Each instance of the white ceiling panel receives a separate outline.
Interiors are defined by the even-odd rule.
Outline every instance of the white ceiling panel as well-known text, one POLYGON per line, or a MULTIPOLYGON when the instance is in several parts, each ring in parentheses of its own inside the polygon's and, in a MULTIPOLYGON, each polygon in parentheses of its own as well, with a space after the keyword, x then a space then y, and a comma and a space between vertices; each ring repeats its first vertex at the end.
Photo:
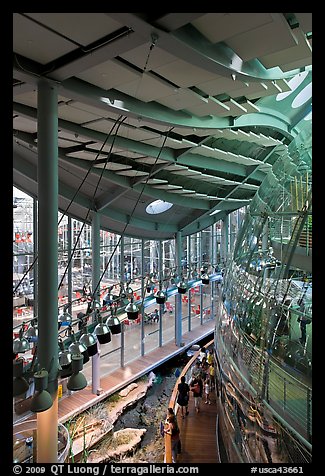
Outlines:
POLYGON ((246 109, 247 113, 251 113, 258 112, 260 111, 259 107, 258 107, 250 101, 248 100, 244 101, 246 102, 241 103, 241 107, 242 106, 246 109))
POLYGON ((150 51, 151 42, 147 42, 127 52, 120 55, 122 58, 135 65, 143 71, 145 66, 146 66, 146 71, 153 70, 157 68, 177 60, 177 58, 169 53, 156 46, 150 51), (147 57, 148 59, 147 65, 146 65, 147 57))
POLYGON ((308 33, 312 31, 312 13, 295 13, 295 15, 299 23, 300 28, 302 29, 304 33, 308 33))
POLYGON ((84 136, 82 136, 76 133, 72 133, 67 131, 61 130, 59 130, 58 134, 59 138, 66 139, 75 140, 79 143, 86 142, 88 142, 90 139, 84 136))
POLYGON ((221 112, 223 113, 227 113, 231 109, 224 103, 211 96, 209 96, 208 101, 207 103, 196 105, 192 105, 187 108, 188 111, 192 113, 198 115, 196 116, 213 115, 218 116, 221 112))
POLYGON ((113 120, 109 119, 102 119, 98 120, 94 120, 94 121, 84 125, 85 128, 97 131, 102 132, 105 134, 109 134, 111 130, 114 132, 116 132, 117 127, 116 127, 112 130, 112 126, 113 127, 115 123, 113 120))
POLYGON ((262 25, 272 22, 272 18, 269 13, 207 13, 207 14, 191 22, 199 32, 200 31, 207 39, 213 43, 215 43, 226 40, 228 38, 255 28, 262 25))
POLYGON ((159 98, 172 95, 175 91, 175 88, 165 81, 155 76, 149 72, 141 75, 137 80, 127 83, 116 86, 116 89, 143 101, 146 102, 159 99, 159 98))
POLYGON ((235 81, 242 87, 239 87, 239 88, 229 92, 229 95, 233 98, 244 96, 255 94, 258 98, 260 93, 267 91, 267 87, 264 83, 260 82, 249 82, 245 83, 237 80, 235 81))
POLYGON ((76 49, 76 45, 39 25, 33 21, 26 18, 18 13, 13 13, 13 51, 18 54, 31 59, 41 64, 46 64, 76 49))
POLYGON ((258 58, 278 51, 285 48, 289 48, 296 45, 296 40, 287 22, 282 14, 278 13, 271 13, 274 21, 257 28, 232 37, 227 40, 227 44, 231 48, 241 57, 243 61, 248 61, 254 58, 258 58))
POLYGON ((179 110, 186 109, 193 105, 201 105, 207 103, 207 99, 189 89, 185 89, 179 88, 173 95, 166 97, 157 99, 159 100, 156 101, 162 104, 175 110, 179 110))
POLYGON ((197 87, 203 91, 207 94, 214 96, 220 94, 227 93, 233 90, 238 89, 238 84, 237 80, 233 80, 232 78, 227 78, 222 76, 218 76, 213 78, 214 79, 204 82, 197 83, 197 87))
POLYGON ((155 72, 167 79, 176 85, 180 87, 188 87, 193 86, 199 83, 204 81, 208 81, 214 78, 215 74, 209 72, 188 63, 182 60, 177 60, 172 62, 154 69, 155 72))
POLYGON ((83 13, 61 13, 26 13, 26 15, 36 20, 46 26, 58 32, 81 45, 85 46, 107 35, 124 26, 106 15, 101 13, 87 13, 86 15, 83 13))
POLYGON ((58 115, 59 119, 62 119, 80 124, 87 122, 93 121, 98 119, 98 117, 91 113, 86 111, 83 111, 72 106, 66 104, 62 104, 58 106, 58 115))
POLYGON ((311 47, 302 30, 298 29, 294 29, 293 34, 297 40, 297 44, 289 48, 278 51, 272 54, 261 57, 260 58, 261 63, 267 68, 270 68, 283 65, 305 59, 312 56, 312 51, 311 47))
POLYGON ((133 168, 129 165, 121 164, 119 163, 109 162, 105 165, 104 163, 95 165, 95 167, 100 168, 104 168, 105 166, 105 170, 114 171, 118 171, 130 169, 133 168))
POLYGON ((153 185, 151 184, 160 184, 164 183, 166 184, 169 182, 166 180, 154 178, 150 178, 149 180, 148 178, 147 184, 153 185))
POLYGON ((91 160, 100 159, 104 159, 108 156, 107 155, 89 152, 87 151, 74 151, 76 152, 71 152, 65 155, 69 156, 67 157, 72 157, 82 159, 91 160))
POLYGON ((247 109, 243 106, 245 105, 240 104, 233 99, 231 97, 228 102, 227 100, 224 104, 230 108, 230 111, 227 113, 222 114, 222 116, 238 116, 247 113, 247 109))
POLYGON ((117 171, 116 174, 126 176, 130 176, 135 177, 135 176, 139 177, 140 176, 144 176, 148 175, 148 173, 143 171, 131 170, 127 170, 123 171, 117 171))
POLYGON ((159 164, 164 163, 168 164, 169 162, 158 158, 150 157, 140 157, 142 158, 137 158, 136 161, 140 163, 149 164, 159 164))
POLYGON ((114 121, 120 117, 118 114, 113 113, 109 110, 105 111, 105 109, 100 108, 96 107, 77 101, 72 100, 69 102, 69 106, 71 106, 79 110, 89 112, 99 118, 100 117, 110 118, 114 121))
POLYGON ((13 128, 16 129, 24 131, 24 132, 35 133, 37 132, 37 122, 33 120, 20 116, 18 116, 13 119, 13 128))
POLYGON ((121 63, 114 59, 112 59, 88 69, 77 75, 77 77, 81 79, 99 87, 105 90, 108 90, 122 84, 137 80, 140 76, 140 73, 121 63))
POLYGON ((67 148, 77 145, 80 143, 72 141, 58 138, 58 147, 67 148))

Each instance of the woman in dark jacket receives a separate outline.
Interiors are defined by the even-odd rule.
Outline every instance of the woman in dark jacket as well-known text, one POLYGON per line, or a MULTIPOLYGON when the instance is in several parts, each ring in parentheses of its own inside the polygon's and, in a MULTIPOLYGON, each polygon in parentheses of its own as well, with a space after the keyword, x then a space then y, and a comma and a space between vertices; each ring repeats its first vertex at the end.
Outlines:
POLYGON ((181 381, 178 385, 178 393, 177 402, 179 405, 181 409, 182 418, 189 414, 188 410, 189 394, 189 390, 190 390, 189 386, 185 381, 185 376, 181 376, 181 381), (185 408, 185 415, 184 413, 184 406, 185 408))

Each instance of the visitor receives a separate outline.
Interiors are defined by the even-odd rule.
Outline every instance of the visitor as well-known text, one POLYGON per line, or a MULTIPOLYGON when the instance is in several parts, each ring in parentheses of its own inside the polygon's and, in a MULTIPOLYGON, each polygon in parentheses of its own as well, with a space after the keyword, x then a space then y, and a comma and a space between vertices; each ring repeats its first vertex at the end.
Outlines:
POLYGON ((199 413, 200 409, 200 405, 202 397, 203 391, 203 384, 202 380, 199 376, 198 378, 196 378, 192 381, 190 389, 191 389, 194 399, 194 404, 196 412, 199 413))
POLYGON ((175 415, 170 415, 167 420, 167 424, 165 428, 164 432, 171 435, 171 444, 172 458, 172 462, 175 463, 177 462, 177 455, 179 451, 180 437, 180 433, 176 417, 175 415))
POLYGON ((211 404, 210 398, 209 393, 210 395, 210 384, 209 379, 208 377, 205 381, 204 385, 205 401, 206 404, 211 404))
POLYGON ((202 346, 200 350, 199 359, 202 363, 202 359, 205 357, 206 359, 206 350, 204 346, 202 346))
POLYGON ((187 384, 185 380, 185 376, 181 376, 181 381, 178 385, 178 393, 177 402, 181 408, 181 412, 182 418, 189 414, 188 408, 189 398, 189 393, 190 389, 188 384, 187 384))

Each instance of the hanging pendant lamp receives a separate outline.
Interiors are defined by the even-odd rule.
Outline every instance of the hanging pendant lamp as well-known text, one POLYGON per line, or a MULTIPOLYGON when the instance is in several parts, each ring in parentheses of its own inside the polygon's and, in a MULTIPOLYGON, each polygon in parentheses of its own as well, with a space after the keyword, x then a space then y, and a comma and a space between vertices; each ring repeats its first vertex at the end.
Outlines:
POLYGON ((128 319, 132 320, 136 320, 138 317, 139 311, 139 307, 132 301, 134 300, 133 295, 130 300, 130 302, 125 308, 125 310, 127 314, 128 319))
POLYGON ((34 374, 34 378, 35 388, 36 392, 33 397, 30 408, 32 412, 38 412, 36 413, 42 412, 48 410, 52 406, 53 402, 52 398, 50 394, 46 389, 48 385, 48 373, 44 368, 34 374))
POLYGON ((111 340, 111 332, 107 324, 103 323, 101 315, 98 315, 98 323, 95 328, 94 330, 94 334, 95 334, 100 344, 105 344, 110 342, 111 340))

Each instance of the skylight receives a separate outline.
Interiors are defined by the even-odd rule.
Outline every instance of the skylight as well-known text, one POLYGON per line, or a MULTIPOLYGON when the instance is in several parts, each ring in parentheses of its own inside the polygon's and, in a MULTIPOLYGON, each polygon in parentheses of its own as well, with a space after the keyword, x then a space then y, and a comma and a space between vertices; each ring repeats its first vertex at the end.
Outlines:
POLYGON ((171 203, 160 200, 156 200, 152 202, 146 207, 146 212, 149 214, 158 214, 168 210, 169 209, 174 205, 171 203))

